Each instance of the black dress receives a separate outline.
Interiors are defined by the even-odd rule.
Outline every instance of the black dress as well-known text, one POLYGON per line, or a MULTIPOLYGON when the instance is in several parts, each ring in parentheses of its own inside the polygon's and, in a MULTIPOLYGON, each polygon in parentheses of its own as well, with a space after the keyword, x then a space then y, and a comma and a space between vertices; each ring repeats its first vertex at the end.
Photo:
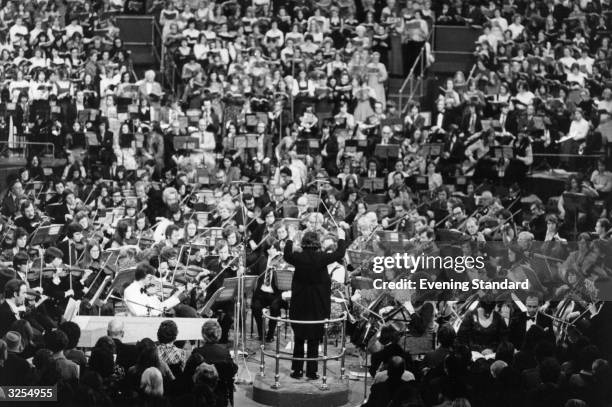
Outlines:
POLYGON ((531 144, 528 138, 524 138, 521 140, 515 140, 513 144, 513 153, 515 158, 510 159, 510 161, 505 171, 504 178, 505 184, 509 186, 515 183, 521 184, 525 180, 528 170, 528 166, 522 161, 515 157, 527 157, 527 150, 531 144))

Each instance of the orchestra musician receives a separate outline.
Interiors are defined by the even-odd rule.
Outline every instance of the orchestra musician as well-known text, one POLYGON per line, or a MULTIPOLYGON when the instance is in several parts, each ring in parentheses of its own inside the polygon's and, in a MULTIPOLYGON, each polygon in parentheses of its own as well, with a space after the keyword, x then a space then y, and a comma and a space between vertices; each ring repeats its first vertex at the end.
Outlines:
POLYGON ((49 317, 45 302, 48 298, 44 293, 42 288, 39 284, 39 279, 31 281, 27 278, 30 267, 30 262, 26 253, 18 253, 13 260, 14 278, 25 283, 27 291, 25 304, 26 308, 26 312, 23 318, 28 320, 34 329, 41 333, 53 329, 58 325, 49 317))
POLYGON ((144 263, 139 263, 136 268, 135 275, 135 280, 124 289, 123 300, 130 314, 134 316, 161 316, 167 311, 180 304, 180 296, 186 288, 178 286, 176 292, 168 298, 162 301, 156 296, 147 294, 146 290, 148 286, 158 284, 154 276, 156 270, 150 264, 144 263))
MULTIPOLYGON (((231 256, 230 250, 227 240, 221 239, 215 242, 214 251, 218 257, 211 260, 205 267, 211 272, 209 283, 206 290, 206 301, 208 301, 218 289, 222 287, 225 278, 237 277, 240 269, 237 258, 231 256)), ((228 343, 229 331, 233 323, 234 305, 234 301, 225 301, 214 306, 212 310, 216 315, 222 329, 222 333, 220 343, 228 343)))
POLYGON ((10 186, 9 190, 2 202, 1 209, 2 214, 10 218, 14 217, 18 212, 20 208, 20 203, 24 196, 24 189, 22 183, 19 179, 15 179, 10 186))
MULTIPOLYGON (((313 321, 329 319, 331 311, 331 279, 327 269, 328 265, 334 262, 341 262, 346 250, 344 229, 338 228, 337 235, 339 239, 337 251, 330 253, 322 253, 319 236, 316 232, 309 230, 303 235, 301 243, 302 252, 294 252, 293 247, 293 240, 296 235, 290 237, 285 246, 284 253, 284 260, 295 267, 294 276, 292 282, 292 294, 290 306, 290 319, 297 320, 313 321)), ((293 358, 304 358, 304 344, 308 342, 307 358, 318 358, 318 344, 323 337, 324 325, 303 325, 292 323, 295 341, 293 354, 293 358)), ((295 360, 292 364, 291 378, 302 378, 304 362, 295 360)), ((306 368, 306 376, 310 379, 317 379, 317 361, 308 361, 306 368)))
POLYGON ((527 295, 525 302, 526 311, 516 312, 512 314, 509 326, 509 339, 516 349, 520 350, 523 344, 525 337, 525 333, 534 325, 541 327, 549 338, 554 340, 554 336, 551 318, 540 312, 540 295, 534 291, 529 291, 527 295))
POLYGON ((80 281, 74 281, 70 268, 65 269, 65 267, 62 259, 64 255, 58 248, 52 246, 45 250, 43 259, 44 263, 43 269, 51 270, 51 277, 43 278, 43 292, 50 298, 47 302, 47 308, 50 317, 55 320, 59 320, 63 314, 69 298, 79 299, 83 292, 88 290, 83 288, 83 279, 89 276, 84 274, 80 281))
POLYGON ((468 345, 471 350, 485 354, 494 352, 502 339, 506 337, 507 330, 505 321, 495 308, 496 304, 488 295, 480 300, 476 309, 467 313, 460 325, 457 335, 457 339, 458 343, 468 345))
POLYGON ((28 234, 32 234, 41 224, 41 220, 39 214, 37 213, 33 203, 29 200, 22 200, 20 207, 20 216, 16 217, 15 221, 15 225, 24 228, 28 234))
POLYGON ((66 237, 56 246, 62 251, 63 255, 62 262, 71 265, 76 265, 84 249, 83 234, 83 228, 79 223, 73 222, 67 226, 66 237))
MULTIPOLYGON (((262 245, 262 254, 258 259, 257 263, 252 266, 253 273, 259 276, 256 284, 251 303, 252 314, 257 326, 257 333, 260 342, 264 340, 262 309, 269 307, 271 316, 276 317, 280 317, 281 308, 286 307, 286 302, 281 298, 281 293, 276 286, 276 277, 275 279, 276 266, 282 258, 282 251, 278 242, 272 243, 267 242, 262 245)), ((266 343, 273 342, 277 321, 272 319, 268 323, 267 332, 265 336, 266 343)))
POLYGON ((0 264, 7 266, 11 266, 15 255, 19 253, 23 253, 27 255, 27 243, 28 235, 25 229, 18 227, 13 231, 13 247, 7 249, 2 252, 1 256, 1 260, 0 264))

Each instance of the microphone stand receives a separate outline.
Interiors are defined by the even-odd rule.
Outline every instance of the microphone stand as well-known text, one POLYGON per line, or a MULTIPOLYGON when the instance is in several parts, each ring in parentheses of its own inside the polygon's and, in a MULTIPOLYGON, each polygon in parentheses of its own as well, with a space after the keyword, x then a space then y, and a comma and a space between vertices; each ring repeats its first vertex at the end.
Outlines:
POLYGON ((237 289, 234 316, 234 359, 238 361, 239 353, 243 363, 239 364, 239 371, 236 380, 237 383, 252 383, 252 377, 246 362, 246 355, 248 355, 246 347, 246 340, 245 336, 246 330, 246 323, 244 301, 244 279, 246 270, 244 270, 246 263, 246 209, 244 205, 243 190, 239 185, 239 199, 241 203, 240 209, 242 213, 242 223, 245 228, 245 232, 242 237, 243 243, 238 255, 239 263, 237 274, 237 289))

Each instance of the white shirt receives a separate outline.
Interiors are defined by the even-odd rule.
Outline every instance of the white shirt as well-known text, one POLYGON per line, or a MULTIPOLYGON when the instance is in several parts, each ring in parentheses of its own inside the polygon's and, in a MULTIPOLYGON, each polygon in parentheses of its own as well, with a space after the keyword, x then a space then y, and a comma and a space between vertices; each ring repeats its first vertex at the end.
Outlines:
POLYGON ((74 25, 70 24, 65 27, 66 32, 66 36, 67 38, 71 38, 73 34, 77 32, 82 36, 83 36, 83 30, 82 26, 78 25, 74 25))
POLYGON ((568 135, 571 135, 574 140, 577 141, 583 140, 586 136, 589 130, 590 126, 589 122, 583 118, 581 118, 580 121, 573 120, 571 123, 568 135))
POLYGON ((28 36, 29 32, 28 28, 26 26, 22 25, 13 25, 9 30, 9 34, 11 42, 12 43, 16 42, 18 38, 17 39, 17 35, 21 35, 25 37, 28 36))
POLYGON ((509 29, 512 33, 512 39, 516 39, 523 31, 524 30, 524 26, 521 24, 520 24, 513 23, 508 26, 508 31, 509 29))
POLYGON ((146 293, 141 292, 141 284, 135 280, 124 290, 124 302, 129 312, 133 316, 161 316, 163 309, 169 309, 179 304, 179 300, 176 296, 172 296, 162 302, 156 297, 147 295, 146 293), (149 313, 147 310, 147 306, 151 307, 149 313))

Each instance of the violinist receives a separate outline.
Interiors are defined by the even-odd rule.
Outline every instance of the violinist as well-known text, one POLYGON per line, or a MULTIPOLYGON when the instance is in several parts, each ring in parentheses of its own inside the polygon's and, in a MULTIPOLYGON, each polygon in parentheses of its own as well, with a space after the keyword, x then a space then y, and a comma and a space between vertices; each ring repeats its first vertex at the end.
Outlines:
POLYGON ((157 296, 148 295, 146 291, 146 286, 158 284, 154 276, 155 272, 155 268, 146 263, 139 263, 136 268, 135 275, 135 279, 124 291, 123 300, 131 316, 158 316, 163 315, 165 311, 170 309, 180 304, 180 296, 184 290, 184 287, 179 287, 177 291, 170 297, 162 301, 157 296))
POLYGON ((45 250, 43 259, 44 263, 44 269, 52 269, 52 276, 43 281, 43 292, 50 297, 47 302, 49 314, 52 319, 59 321, 63 314, 70 297, 75 297, 75 288, 72 283, 72 278, 71 274, 63 269, 64 265, 62 259, 64 255, 61 250, 56 247, 50 247, 45 250))
POLYGON ((240 244, 242 236, 238 229, 235 226, 231 225, 224 228, 222 232, 222 236, 227 242, 229 247, 230 255, 235 257, 239 255, 241 248, 240 244))
POLYGON ((395 215, 393 219, 386 218, 382 219, 381 223, 383 227, 387 229, 391 227, 396 231, 400 232, 409 233, 412 227, 411 223, 408 216, 409 212, 409 202, 400 198, 395 198, 392 203, 392 205, 395 215))
POLYGON ((22 200, 20 207, 20 216, 16 217, 15 221, 15 225, 24 229, 25 229, 28 234, 32 234, 41 224, 41 220, 33 204, 30 200, 22 200))
POLYGON ((27 244, 28 234, 24 228, 18 227, 14 232, 13 247, 3 251, 1 256, 3 265, 11 265, 14 257, 16 255, 19 253, 24 253, 27 257, 27 244))
MULTIPOLYGON (((218 258, 211 261, 206 267, 212 272, 210 283, 207 287, 206 300, 207 302, 217 290, 223 286, 223 282, 225 278, 236 277, 239 271, 238 262, 235 257, 231 257, 228 242, 225 240, 221 239, 216 241, 214 250, 217 254, 218 258)), ((234 305, 233 301, 227 301, 222 303, 216 304, 212 311, 216 313, 219 322, 222 329, 222 334, 220 343, 227 343, 230 329, 233 322, 234 305)))
POLYGON ((68 221, 72 221, 74 216, 77 202, 75 194, 69 189, 65 189, 62 195, 63 199, 59 206, 53 213, 51 216, 54 218, 54 223, 63 224, 68 221))
POLYGON ((18 212, 20 208, 20 202, 24 195, 24 190, 23 185, 19 179, 14 179, 10 187, 9 191, 2 202, 1 209, 2 214, 10 218, 14 217, 18 212))
POLYGON ((63 255, 62 259, 65 264, 76 265, 77 262, 84 250, 83 233, 83 227, 78 223, 72 222, 67 227, 66 237, 59 243, 58 248, 62 251, 63 255))
POLYGON ((467 218, 464 209, 463 205, 460 203, 455 203, 451 210, 451 217, 446 223, 446 229, 454 229, 459 230, 465 226, 465 222, 467 218))
POLYGON ((448 190, 444 187, 438 188, 437 198, 429 207, 427 211, 427 215, 432 218, 438 223, 448 215, 448 207, 447 203, 448 197, 448 190))
POLYGON ((250 250, 254 251, 258 251, 257 249, 262 245, 264 240, 269 240, 273 236, 276 219, 274 211, 271 207, 265 207, 261 212, 261 217, 263 220, 263 222, 258 222, 255 228, 251 234, 251 238, 249 241, 250 250))
POLYGON ((11 324, 21 318, 21 314, 25 311, 26 284, 22 281, 15 279, 13 279, 8 281, 4 288, 4 293, 5 301, 0 306, 0 335, 3 337, 10 329, 11 324))
POLYGON ((560 219, 554 214, 550 214, 546 216, 546 226, 547 226, 545 238, 540 248, 542 254, 546 256, 558 259, 565 259, 568 253, 567 246, 567 240, 563 238, 559 235, 560 219))
POLYGON ((539 241, 543 241, 545 239, 547 226, 546 225, 546 213, 543 204, 540 202, 534 202, 531 206, 530 210, 531 214, 531 219, 528 223, 528 227, 531 232, 534 236, 535 240, 539 241))
POLYGON ((133 233, 133 238, 137 239, 138 242, 144 244, 144 243, 148 244, 153 242, 153 232, 150 228, 149 221, 147 217, 144 213, 138 213, 135 218, 135 229, 133 233))
POLYGON ((49 317, 45 303, 48 298, 43 292, 42 287, 38 286, 39 280, 28 281, 28 277, 29 261, 28 256, 24 253, 18 253, 13 260, 13 268, 15 272, 15 278, 21 281, 25 282, 27 290, 26 299, 25 303, 27 312, 24 316, 34 328, 41 332, 55 328, 57 324, 49 317))
POLYGON ((281 251, 284 250, 284 247, 288 239, 289 234, 288 231, 288 226, 282 222, 280 222, 276 226, 274 235, 276 240, 279 245, 281 251))
POLYGON ((478 248, 482 248, 486 242, 486 239, 483 233, 479 229, 478 222, 475 217, 471 217, 466 220, 465 225, 467 234, 470 240, 478 244, 478 248))
POLYGON ((126 245, 128 240, 132 239, 132 227, 127 220, 121 219, 117 224, 115 231, 111 240, 110 249, 117 249, 122 247, 126 245))
POLYGON ((132 199, 126 199, 125 204, 125 214, 124 219, 133 220, 134 220, 135 217, 137 212, 137 204, 136 200, 132 199))
POLYGON ((234 218, 235 212, 235 206, 233 202, 224 200, 219 202, 217 207, 218 211, 218 216, 211 218, 209 222, 209 227, 224 227, 232 224, 236 227, 237 223, 234 218))
MULTIPOLYGON (((276 317, 280 316, 281 307, 286 307, 286 302, 281 298, 281 293, 276 286, 275 275, 276 268, 272 265, 283 257, 278 241, 273 244, 265 242, 262 248, 262 254, 252 268, 253 272, 260 276, 257 280, 255 289, 252 297, 251 306, 253 317, 256 323, 259 341, 264 341, 262 310, 269 306, 271 316, 276 317)), ((266 343, 273 342, 277 321, 270 319, 265 339, 266 343)))
POLYGON ((80 210, 75 216, 74 221, 81 225, 82 229, 83 238, 88 239, 94 236, 95 232, 94 228, 88 216, 88 213, 84 210, 80 210))
POLYGON ((327 197, 327 206, 330 214, 334 219, 337 223, 344 221, 346 214, 346 209, 342 201, 340 200, 341 194, 340 192, 336 192, 336 193, 329 191, 327 197))
POLYGON ((166 227, 165 233, 165 239, 157 245, 160 251, 163 247, 176 248, 179 246, 181 237, 181 229, 177 225, 171 224, 166 227))
POLYGON ((184 227, 183 214, 183 212, 181 208, 177 203, 169 208, 170 212, 170 221, 172 221, 177 227, 182 228, 184 227))

